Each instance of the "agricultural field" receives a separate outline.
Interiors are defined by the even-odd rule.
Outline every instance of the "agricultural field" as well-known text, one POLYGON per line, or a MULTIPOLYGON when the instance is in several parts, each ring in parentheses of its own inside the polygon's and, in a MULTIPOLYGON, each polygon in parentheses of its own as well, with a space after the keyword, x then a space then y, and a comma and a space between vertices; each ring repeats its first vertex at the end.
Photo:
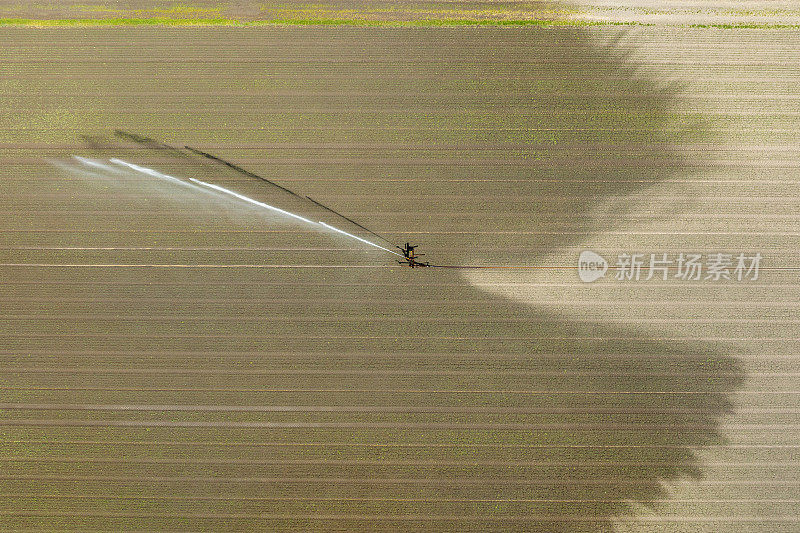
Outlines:
POLYGON ((0 432, 0 531, 314 530, 383 531, 789 532, 798 530, 800 209, 800 12, 789 2, 595 2, 587 5, 534 2, 342 2, 327 4, 223 2, 0 3, 0 432), (206 194, 168 179, 199 180, 311 218, 315 207, 221 164, 114 135, 115 129, 209 152, 336 210, 387 239, 380 245, 418 244, 435 268, 409 268, 378 247, 298 222, 224 194, 206 194), (583 282, 577 259, 588 250, 609 263, 599 280, 583 282), (702 256, 700 280, 686 274, 683 258, 702 256), (624 264, 635 256, 643 261, 639 274, 624 264))
POLYGON ((167 2, 151 0, 88 3, 84 0, 63 0, 57 3, 33 1, 0 0, 0 25, 45 26, 111 26, 127 25, 192 26, 332 25, 365 26, 468 26, 477 25, 500 26, 592 26, 601 25, 787 29, 800 27, 800 7, 793 1, 758 0, 711 2, 704 0, 598 0, 591 2, 557 2, 545 0, 489 0, 467 1, 423 0, 414 2, 391 0, 340 0, 329 2, 272 1, 268 2, 223 2, 213 1, 167 2))

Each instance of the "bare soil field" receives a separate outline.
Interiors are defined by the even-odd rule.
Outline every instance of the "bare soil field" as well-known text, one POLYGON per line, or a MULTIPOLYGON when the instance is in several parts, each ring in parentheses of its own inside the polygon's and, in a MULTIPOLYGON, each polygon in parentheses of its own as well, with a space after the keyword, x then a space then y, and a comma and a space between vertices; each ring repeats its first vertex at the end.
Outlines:
POLYGON ((798 296, 800 292, 800 127, 800 37, 795 30, 660 26, 363 28, 345 26, 0 28, 0 410, 0 530, 87 530, 794 531, 798 529, 798 296), (339 210, 395 243, 417 242, 433 264, 504 267, 495 269, 410 269, 396 264, 395 257, 334 234, 317 232, 233 200, 199 195, 109 163, 113 157, 175 176, 213 181, 267 203, 276 201, 275 190, 220 166, 164 159, 157 151, 122 144, 110 133, 117 128, 206 150, 339 210), (763 254, 759 279, 660 279, 579 281, 577 255, 588 248, 613 261, 621 253, 763 254), (72 156, 89 158, 112 169, 83 165, 72 156))

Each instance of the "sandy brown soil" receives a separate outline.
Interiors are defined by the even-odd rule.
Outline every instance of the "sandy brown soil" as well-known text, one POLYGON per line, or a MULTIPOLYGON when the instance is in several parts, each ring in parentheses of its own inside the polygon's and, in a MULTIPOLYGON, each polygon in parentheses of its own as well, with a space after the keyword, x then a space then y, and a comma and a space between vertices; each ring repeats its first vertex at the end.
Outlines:
POLYGON ((797 433, 798 157, 798 36, 790 31, 679 29, 378 29, 322 28, 5 30, 0 30, 2 178, 0 182, 0 409, 0 529, 183 530, 257 529, 609 531, 796 531, 797 433), (548 270, 488 272, 399 268, 388 255, 264 215, 255 209, 174 189, 142 175, 80 169, 71 155, 125 158, 188 177, 201 175, 268 202, 275 193, 232 174, 192 163, 183 168, 147 150, 103 147, 114 127, 212 151, 334 207, 397 242, 418 242, 436 263, 547 266, 548 270), (607 255, 623 252, 763 252, 767 268, 757 282, 577 282, 574 264, 584 246, 607 255))

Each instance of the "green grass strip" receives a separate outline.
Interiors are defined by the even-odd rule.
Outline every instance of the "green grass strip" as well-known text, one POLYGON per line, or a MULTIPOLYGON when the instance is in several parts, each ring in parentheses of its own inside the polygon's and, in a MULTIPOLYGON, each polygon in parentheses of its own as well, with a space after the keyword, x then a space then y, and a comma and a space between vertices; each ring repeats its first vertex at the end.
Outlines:
POLYGON ((241 25, 235 20, 223 18, 201 19, 151 18, 114 18, 92 19, 35 19, 13 18, 0 18, 0 26, 45 27, 94 27, 117 26, 140 26, 144 25, 157 26, 226 26, 241 25))
POLYGON ((225 18, 113 18, 91 19, 44 19, 0 18, 0 26, 41 27, 97 27, 120 26, 228 26, 238 27, 279 25, 284 26, 347 26, 370 27, 448 27, 471 26, 507 26, 511 27, 530 26, 540 27, 555 26, 615 26, 650 25, 631 22, 610 22, 596 21, 517 19, 508 20, 496 19, 432 19, 398 20, 295 18, 247 21, 225 18))
POLYGON ((715 24, 689 24, 688 27, 695 28, 706 28, 729 29, 796 29, 800 28, 800 25, 796 24, 756 24, 744 23, 722 24, 715 24))
MULTIPOLYGON (((226 18, 172 18, 164 17, 130 18, 65 19, 0 18, 0 27, 8 26, 42 28, 53 27, 90 27, 135 26, 201 27, 210 26, 250 27, 255 26, 343 26, 366 27, 458 27, 471 26, 494 27, 578 27, 601 26, 656 26, 651 23, 607 21, 596 21, 557 19, 425 19, 403 20, 381 20, 350 18, 291 18, 248 21, 226 18)), ((676 27, 730 29, 799 29, 800 25, 784 24, 677 24, 676 27)))

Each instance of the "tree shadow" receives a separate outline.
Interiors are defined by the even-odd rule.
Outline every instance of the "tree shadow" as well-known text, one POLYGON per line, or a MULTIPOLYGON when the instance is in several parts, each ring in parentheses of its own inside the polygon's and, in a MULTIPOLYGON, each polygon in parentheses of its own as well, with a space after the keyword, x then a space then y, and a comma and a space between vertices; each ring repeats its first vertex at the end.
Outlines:
MULTIPOLYGON (((664 482, 703 476, 696 449, 723 442, 719 423, 733 409, 729 395, 741 387, 745 376, 738 360, 703 342, 650 338, 646 332, 563 317, 486 294, 466 283, 455 270, 382 270, 351 272, 343 269, 324 275, 329 285, 352 283, 335 303, 318 304, 311 294, 303 318, 320 320, 286 324, 281 336, 317 334, 322 340, 315 350, 338 369, 349 369, 347 336, 387 339, 361 348, 391 355, 357 368, 376 372, 360 377, 359 387, 368 390, 392 389, 382 370, 408 371, 407 383, 425 371, 440 377, 414 384, 431 395, 418 401, 431 409, 464 408, 453 420, 431 417, 445 428, 408 430, 419 444, 414 459, 441 462, 426 472, 432 480, 455 479, 435 493, 440 497, 431 514, 446 516, 461 512, 495 520, 480 526, 541 531, 611 531, 614 518, 630 513, 632 501, 650 505, 666 496, 664 482), (474 456, 473 445, 487 445, 488 455, 474 456), (436 387, 455 391, 455 398, 435 394, 436 387), (329 320, 354 316, 357 307, 360 322, 329 320), (453 509, 472 500, 474 507, 453 509), (442 442, 453 446, 441 452, 442 442)), ((674 115, 672 106, 677 87, 660 86, 639 72, 619 43, 598 44, 588 31, 577 28, 551 28, 517 34, 530 53, 520 58, 520 47, 506 49, 496 44, 498 30, 472 32, 403 32, 397 45, 413 52, 436 49, 439 59, 421 63, 411 86, 391 100, 394 105, 439 107, 448 104, 487 109, 489 117, 460 115, 444 118, 424 134, 464 144, 455 155, 481 154, 482 148, 465 147, 471 142, 502 148, 509 163, 494 169, 487 165, 432 169, 430 176, 453 175, 473 178, 490 171, 499 180, 489 185, 463 184, 461 196, 478 195, 487 215, 475 216, 467 230, 500 226, 490 213, 507 205, 506 193, 534 199, 521 205, 515 228, 533 237, 517 237, 517 244, 529 246, 531 263, 623 222, 625 213, 635 212, 641 194, 694 166, 674 147, 698 139, 694 121, 674 115), (461 75, 466 62, 491 80, 514 80, 513 89, 502 94, 471 86, 454 91, 423 91, 431 78, 461 75), (581 223, 577 232, 539 232, 552 222, 581 223)), ((438 237, 438 242, 457 250, 476 243, 492 248, 491 237, 438 237)), ((251 326, 254 346, 267 345, 273 333, 264 326, 251 326)), ((392 397, 357 396, 360 405, 394 406, 392 397)), ((396 415, 398 424, 420 421, 411 404, 408 412, 396 415)), ((404 501, 410 491, 388 488, 380 496, 404 501)), ((377 207, 364 225, 380 228, 381 212, 377 207)), ((358 264, 362 256, 347 251, 339 256, 343 262, 358 264)), ((362 472, 380 477, 380 467, 364 466, 362 472)), ((424 230, 424 220, 413 221, 406 230, 424 230)), ((308 439, 321 441, 329 436, 321 430, 308 439)), ((333 464, 328 471, 345 475, 346 469, 333 464)), ((402 509, 413 515, 417 510, 412 502, 402 509)), ((342 207, 319 197, 321 201, 347 213, 342 207)), ((681 206, 661 206, 671 214, 681 206)), ((354 433, 353 438, 379 438, 354 433)), ((399 199, 410 190, 397 189, 399 199)))
MULTIPOLYGON (((525 434, 496 427, 495 442, 530 446, 520 455, 517 448, 496 448, 496 460, 517 465, 518 471, 489 468, 483 472, 500 500, 529 499, 536 502, 504 504, 497 513, 540 518, 522 524, 511 519, 503 527, 542 531, 612 531, 614 518, 631 513, 633 502, 651 506, 668 495, 664 483, 682 478, 701 478, 703 469, 696 452, 699 447, 724 443, 719 424, 733 410, 730 395, 742 386, 745 374, 738 359, 705 342, 651 337, 644 331, 567 318, 489 295, 469 286, 454 272, 417 273, 425 285, 417 285, 414 274, 402 275, 405 300, 421 299, 420 305, 397 312, 398 322, 416 326, 394 333, 437 353, 446 350, 470 355, 450 364, 472 372, 469 379, 451 382, 452 389, 521 390, 531 394, 486 394, 481 405, 508 408, 511 420, 516 409, 527 409, 533 428, 525 434), (527 475, 532 484, 505 483, 503 474, 519 481, 527 475), (462 302, 480 302, 470 313, 462 302)), ((452 48, 470 50, 478 58, 491 55, 499 62, 486 68, 490 73, 518 76, 531 84, 502 98, 502 105, 520 114, 496 123, 498 140, 506 137, 505 126, 529 125, 527 147, 508 155, 512 165, 498 168, 492 177, 513 179, 488 186, 464 184, 462 193, 482 195, 480 206, 488 212, 507 210, 507 192, 533 201, 521 205, 515 228, 533 234, 513 242, 529 245, 531 265, 544 255, 565 250, 594 234, 626 226, 626 214, 635 214, 651 190, 670 179, 684 176, 699 164, 698 157, 689 160, 679 148, 706 138, 699 118, 674 111, 679 86, 655 82, 630 59, 630 52, 613 39, 600 46, 589 31, 571 28, 532 32, 524 36, 531 55, 514 65, 515 53, 471 37, 452 35, 452 48), (576 231, 540 231, 555 220, 576 231)), ((491 250, 497 237, 436 237, 454 249, 469 250, 460 258, 468 263, 476 248, 491 250)), ((496 228, 500 225, 489 215, 476 217, 472 228, 496 228)), ((486 95, 477 90, 459 95, 459 102, 473 103, 486 95)), ((668 218, 689 206, 676 204, 659 206, 668 218)), ((479 178, 484 167, 458 171, 479 178)), ((464 433, 463 443, 488 438, 464 433)), ((438 364, 419 358, 417 370, 438 364)), ((381 276, 381 285, 391 283, 391 276, 381 276)), ((474 141, 483 141, 476 128, 474 141)))
MULTIPOLYGON (((492 343, 477 342, 485 348, 488 359, 461 367, 483 375, 486 389, 517 389, 532 391, 526 395, 487 395, 483 404, 502 406, 513 413, 515 408, 532 409, 530 423, 535 427, 525 436, 500 430, 495 441, 530 445, 523 455, 499 448, 496 459, 526 465, 510 477, 515 479, 527 472, 535 483, 520 488, 499 483, 497 493, 509 498, 541 500, 526 507, 510 507, 507 512, 530 516, 539 514, 542 518, 526 524, 525 530, 548 531, 611 531, 615 518, 632 514, 634 502, 652 507, 668 495, 665 483, 683 478, 702 479, 703 466, 697 454, 698 448, 726 443, 720 431, 721 420, 733 410, 731 395, 743 385, 745 374, 738 360, 703 342, 650 339, 646 332, 565 318, 511 302, 492 300, 483 304, 461 334, 471 338, 502 339, 492 343), (497 352, 514 358, 499 366, 490 355, 497 352), (509 378, 508 374, 531 372, 528 380, 509 378)), ((476 290, 473 294, 459 293, 464 300, 486 296, 476 290)), ((437 333, 442 336, 458 334, 451 328, 443 328, 437 333)), ((486 474, 497 477, 497 470, 486 474)), ((464 387, 475 386, 470 380, 464 387)))

